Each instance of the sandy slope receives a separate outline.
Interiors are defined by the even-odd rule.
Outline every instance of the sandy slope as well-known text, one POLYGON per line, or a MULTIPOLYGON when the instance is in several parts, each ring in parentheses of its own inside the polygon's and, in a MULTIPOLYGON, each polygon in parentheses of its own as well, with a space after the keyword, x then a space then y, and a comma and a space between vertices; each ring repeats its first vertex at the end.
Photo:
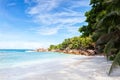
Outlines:
POLYGON ((55 59, 50 61, 43 64, 39 64, 39 63, 32 65, 26 65, 18 67, 5 69, 0 69, 0 80, 120 80, 120 74, 117 68, 111 75, 112 76, 108 76, 107 73, 111 64, 111 62, 107 62, 105 58, 102 56, 84 57, 86 56, 74 56, 76 57, 72 57, 64 59, 55 59))

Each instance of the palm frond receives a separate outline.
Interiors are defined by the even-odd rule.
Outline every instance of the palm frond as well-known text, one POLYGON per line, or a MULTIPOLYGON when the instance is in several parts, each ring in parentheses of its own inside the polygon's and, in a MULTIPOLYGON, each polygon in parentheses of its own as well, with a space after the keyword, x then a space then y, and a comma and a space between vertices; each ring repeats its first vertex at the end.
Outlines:
POLYGON ((109 26, 113 25, 110 23, 113 23, 114 20, 118 21, 120 21, 118 19, 120 19, 120 15, 119 12, 115 11, 113 11, 109 13, 101 19, 98 23, 96 27, 98 28, 101 27, 106 26, 104 27, 109 26), (116 20, 116 19, 117 19, 117 20, 116 20))
POLYGON ((112 49, 114 45, 114 40, 112 39, 105 45, 104 52, 105 53, 106 53, 107 60, 108 60, 109 54, 110 54, 112 49))
POLYGON ((116 65, 119 65, 120 67, 120 49, 116 56, 111 66, 108 74, 110 75, 113 69, 116 65))

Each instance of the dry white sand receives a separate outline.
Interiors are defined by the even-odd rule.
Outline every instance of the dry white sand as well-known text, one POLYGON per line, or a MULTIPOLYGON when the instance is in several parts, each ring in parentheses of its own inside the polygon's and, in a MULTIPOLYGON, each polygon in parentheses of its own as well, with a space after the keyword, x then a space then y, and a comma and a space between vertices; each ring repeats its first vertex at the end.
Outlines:
POLYGON ((52 60, 52 59, 48 62, 42 63, 38 63, 30 65, 26 65, 18 66, 11 68, 0 69, 0 80, 120 80, 120 70, 116 69, 115 70, 111 75, 112 76, 108 76, 108 74, 107 74, 111 64, 111 62, 107 62, 105 58, 102 56, 73 56, 75 57, 71 57, 64 59, 66 58, 60 59, 56 59, 52 60))

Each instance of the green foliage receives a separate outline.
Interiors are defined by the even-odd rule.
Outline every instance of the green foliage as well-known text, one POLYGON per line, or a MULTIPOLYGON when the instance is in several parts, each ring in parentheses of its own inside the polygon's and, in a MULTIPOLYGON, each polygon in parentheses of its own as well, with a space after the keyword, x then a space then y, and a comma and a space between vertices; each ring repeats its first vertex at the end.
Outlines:
POLYGON ((109 75, 113 67, 120 64, 120 3, 119 5, 120 1, 120 0, 91 0, 90 3, 90 4, 92 7, 93 8, 89 11, 85 13, 86 18, 86 22, 88 22, 88 25, 85 25, 79 28, 79 32, 81 32, 83 37, 90 36, 92 36, 93 41, 96 42, 96 49, 98 45, 100 48, 101 46, 100 50, 102 49, 106 55, 107 57, 107 59, 114 60, 109 73, 109 75), (105 35, 109 35, 105 37, 107 38, 102 38, 102 39, 101 41, 101 37, 105 35), (98 44, 101 43, 103 44, 98 44), (101 47, 104 46, 106 47, 101 47))
POLYGON ((106 43, 104 50, 104 54, 105 52, 108 60, 109 53, 110 54, 112 49, 114 45, 113 40, 109 40, 111 41, 107 42, 107 45, 106 43))
POLYGON ((89 11, 85 13, 86 18, 86 22, 88 22, 88 25, 85 25, 79 28, 79 32, 83 33, 82 34, 82 36, 88 36, 93 35, 93 34, 96 30, 96 23, 106 14, 106 10, 105 10, 107 5, 102 3, 104 2, 103 1, 105 0, 91 0, 90 3, 90 4, 92 7, 93 8, 89 11))
POLYGON ((57 46, 53 45, 50 45, 49 50, 52 50, 57 49, 57 46))
POLYGON ((83 26, 79 28, 79 32, 83 33, 82 34, 81 37, 75 37, 67 39, 64 40, 61 44, 57 45, 52 45, 51 44, 50 49, 84 49, 88 48, 91 44, 95 42, 96 44, 96 48, 99 52, 98 48, 99 49, 105 53, 107 57, 107 59, 113 60, 113 63, 110 69, 109 74, 110 74, 114 67, 118 65, 120 66, 120 4, 120 0, 91 0, 90 2, 91 8, 92 6, 91 10, 85 13, 86 19, 86 23, 87 21, 88 25, 83 25, 83 26))
POLYGON ((51 50, 54 49, 58 49, 62 50, 67 49, 83 49, 88 48, 93 41, 92 41, 91 37, 72 37, 74 38, 65 39, 61 44, 55 45, 51 45, 49 49, 51 50))
MULTIPOLYGON (((120 43, 120 21, 119 23, 120 19, 120 11, 119 13, 120 9, 119 8, 119 12, 117 8, 117 10, 113 8, 115 5, 113 6, 111 5, 115 2, 111 2, 110 6, 112 10, 110 10, 112 11, 108 13, 98 22, 96 27, 100 30, 104 31, 104 34, 112 34, 109 36, 112 36, 110 40, 105 44, 103 45, 106 45, 104 49, 104 53, 106 53, 107 59, 113 59, 114 60, 109 73, 109 75, 112 69, 113 68, 115 68, 113 67, 117 65, 120 64, 120 58, 116 58, 120 56, 119 53, 116 52, 120 49, 120 45, 116 44, 119 43, 120 43), (115 46, 116 45, 118 46, 115 46)), ((97 31, 96 33, 98 33, 97 31)))

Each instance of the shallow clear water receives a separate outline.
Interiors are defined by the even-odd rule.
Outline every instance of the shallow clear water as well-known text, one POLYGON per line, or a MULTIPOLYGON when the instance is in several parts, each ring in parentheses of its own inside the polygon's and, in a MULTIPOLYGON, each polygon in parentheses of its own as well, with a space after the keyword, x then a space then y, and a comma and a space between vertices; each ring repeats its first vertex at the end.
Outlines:
POLYGON ((32 52, 31 50, 25 49, 27 50, 23 49, 0 49, 0 68, 12 67, 17 65, 24 64, 28 64, 37 62, 40 63, 44 62, 44 61, 48 60, 48 61, 52 59, 64 58, 70 56, 69 54, 58 53, 52 52, 32 52))

